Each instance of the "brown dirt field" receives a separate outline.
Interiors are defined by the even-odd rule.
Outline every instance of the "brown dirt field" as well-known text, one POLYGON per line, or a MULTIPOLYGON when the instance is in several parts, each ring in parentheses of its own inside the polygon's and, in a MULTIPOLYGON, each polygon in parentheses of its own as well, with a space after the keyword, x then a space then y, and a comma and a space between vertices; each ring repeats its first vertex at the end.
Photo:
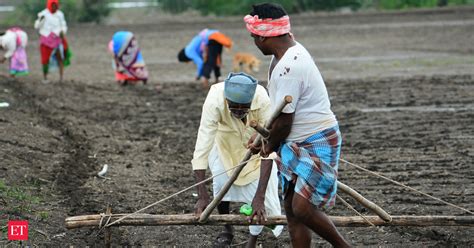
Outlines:
MULTIPOLYGON (((103 235, 92 229, 66 230, 63 220, 69 216, 101 213, 108 204, 115 213, 133 212, 194 183, 190 162, 200 117, 201 107, 206 95, 193 80, 194 66, 176 63, 176 54, 199 29, 206 27, 219 28, 237 42, 234 51, 252 52, 263 60, 263 66, 257 77, 264 82, 269 58, 264 57, 257 51, 238 18, 198 18, 174 22, 170 19, 157 17, 153 23, 94 25, 72 25, 68 36, 74 53, 73 65, 66 70, 66 82, 59 83, 54 72, 51 84, 41 84, 37 37, 31 29, 28 51, 32 72, 29 77, 14 81, 0 75, 0 102, 10 102, 10 107, 0 109, 0 180, 8 187, 20 188, 25 197, 0 194, 0 246, 15 246, 20 243, 7 241, 4 227, 8 219, 28 219, 30 224, 30 240, 21 244, 42 247, 101 246, 103 235), (112 33, 120 29, 136 32, 151 74, 150 84, 121 87, 113 82, 110 58, 105 49, 112 33), (104 163, 109 165, 108 181, 94 177, 104 163), (159 83, 164 87, 159 95, 153 88, 159 83)), ((456 8, 452 9, 386 13, 344 14, 310 14, 294 17, 292 21, 296 38, 312 53, 326 81, 334 111, 338 117, 343 135, 343 158, 457 205, 474 211, 474 42, 474 8, 456 8)), ((474 245, 473 227, 386 227, 379 230, 372 228, 340 228, 341 233, 356 246, 421 247, 468 247, 474 245)), ((341 163, 340 179, 394 215, 464 215, 461 211, 406 190, 341 163)), ((209 247, 220 228, 204 226, 161 226, 157 227, 122 227, 113 229, 113 246, 209 247)), ((196 199, 190 191, 150 209, 147 213, 168 214, 192 213, 196 199)), ((266 233, 260 240, 264 247, 289 247, 289 237, 286 229, 278 240, 266 233)), ((355 215, 339 201, 330 215, 355 215)), ((247 227, 237 227, 236 244, 246 241, 247 227)), ((231 55, 224 51, 224 75, 231 69, 231 55)), ((328 246, 325 241, 314 236, 313 247, 328 246)), ((362 214, 371 214, 346 197, 362 214)))

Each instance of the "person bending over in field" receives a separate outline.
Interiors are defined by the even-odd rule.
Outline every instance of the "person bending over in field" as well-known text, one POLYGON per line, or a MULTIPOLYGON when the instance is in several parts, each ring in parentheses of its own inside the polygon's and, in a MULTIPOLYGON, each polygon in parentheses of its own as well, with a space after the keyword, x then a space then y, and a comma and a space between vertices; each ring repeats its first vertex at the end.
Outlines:
MULTIPOLYGON (((244 73, 231 73, 225 81, 211 86, 202 109, 202 114, 192 162, 195 177, 197 182, 205 180, 205 173, 208 167, 214 176, 227 170, 227 172, 213 179, 213 192, 215 197, 230 178, 233 172, 231 168, 239 164, 247 152, 247 141, 255 131, 249 125, 250 120, 256 120, 262 126, 270 116, 270 101, 264 88, 257 84, 257 80, 244 73)), ((256 192, 259 180, 259 169, 261 165, 266 164, 265 168, 269 168, 271 176, 268 182, 268 189, 261 196, 266 205, 265 210, 269 215, 281 215, 281 208, 278 193, 278 180, 276 174, 276 166, 271 159, 262 159, 258 156, 252 158, 244 168, 230 189, 217 207, 219 214, 229 214, 229 208, 230 202, 237 202, 250 204, 256 192)), ((233 226, 226 225, 223 231, 217 237, 214 243, 215 247, 227 247, 231 244, 233 237, 233 226)), ((210 199, 205 186, 202 184, 197 187, 199 197, 195 206, 196 212, 199 216, 209 203, 210 199)), ((264 226, 249 226, 250 236, 246 247, 255 247, 257 237, 261 232, 264 226)), ((283 226, 278 226, 272 230, 276 237, 281 233, 283 226)))
POLYGON ((202 85, 204 89, 209 89, 209 80, 211 76, 211 72, 214 71, 215 79, 215 83, 219 82, 219 78, 221 75, 222 53, 223 47, 232 48, 232 40, 218 30, 208 29, 203 29, 200 33, 193 38, 178 54, 178 61, 185 62, 193 61, 196 65, 197 69, 196 76, 196 80, 200 80, 202 77, 202 85))

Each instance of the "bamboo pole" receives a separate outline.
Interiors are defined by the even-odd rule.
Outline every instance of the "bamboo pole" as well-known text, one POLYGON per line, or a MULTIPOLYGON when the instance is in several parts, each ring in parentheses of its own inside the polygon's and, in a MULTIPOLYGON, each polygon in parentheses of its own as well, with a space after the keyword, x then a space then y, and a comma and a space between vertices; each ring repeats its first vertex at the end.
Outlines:
MULTIPOLYGON (((210 215, 206 223, 199 222, 198 217, 193 214, 171 215, 136 214, 113 225, 114 226, 153 226, 176 225, 239 225, 243 226, 256 224, 255 220, 251 223, 247 222, 246 216, 240 215, 210 215)), ((393 221, 387 222, 377 216, 365 216, 370 222, 377 226, 416 226, 420 227, 427 226, 474 226, 474 216, 409 216, 404 215, 400 216, 391 216, 393 221)), ((82 216, 67 217, 65 221, 66 228, 73 229, 87 227, 99 227, 100 222, 104 215, 86 215, 82 216)), ((330 216, 331 221, 337 226, 342 227, 366 227, 370 225, 366 220, 359 216, 330 216)), ((286 216, 268 216, 266 222, 259 224, 270 225, 287 225, 286 216)), ((112 214, 111 221, 116 220, 126 214, 112 214)))
MULTIPOLYGON (((348 186, 338 181, 337 183, 338 189, 342 192, 346 193, 362 205, 376 214, 381 218, 386 221, 390 222, 391 220, 391 216, 379 206, 371 201, 367 199, 360 194, 356 191, 348 186)), ((258 123, 254 122, 249 125, 252 127, 261 135, 263 136, 267 136, 269 135, 269 131, 265 128, 258 125, 258 123)))
POLYGON ((346 193, 362 205, 376 214, 382 219, 385 221, 390 222, 393 218, 384 210, 381 207, 369 200, 364 197, 356 191, 343 183, 339 181, 337 183, 339 191, 346 193))
MULTIPOLYGON (((111 246, 111 229, 108 227, 105 228, 104 237, 104 245, 106 248, 110 248, 111 246)), ((106 209, 106 215, 112 215, 111 209, 112 208, 108 206, 106 209)))
POLYGON ((262 137, 266 139, 268 138, 270 134, 269 130, 259 125, 259 124, 256 120, 252 120, 249 125, 257 131, 262 137))
MULTIPOLYGON (((236 168, 225 185, 221 188, 219 192, 201 214, 198 222, 205 222, 212 212, 217 206, 221 201, 232 185, 237 178, 240 173, 243 169, 247 163, 243 163, 242 165, 236 168)), ((286 105, 292 102, 292 97, 287 94, 279 106, 275 110, 275 111, 269 119, 266 124, 266 128, 269 129, 274 121, 281 113, 281 112, 286 105)), ((252 153, 249 149, 242 161, 246 161, 250 159, 252 155, 252 153)), ((261 141, 262 136, 258 134, 253 143, 254 145, 258 145, 261 141)))

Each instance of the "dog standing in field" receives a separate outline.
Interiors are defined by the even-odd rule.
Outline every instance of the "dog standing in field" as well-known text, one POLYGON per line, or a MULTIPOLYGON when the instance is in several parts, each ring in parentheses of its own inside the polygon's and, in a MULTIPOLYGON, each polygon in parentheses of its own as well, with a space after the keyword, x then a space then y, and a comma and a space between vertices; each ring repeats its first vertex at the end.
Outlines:
POLYGON ((233 71, 235 72, 242 71, 242 70, 249 74, 253 72, 258 72, 259 70, 260 65, 261 61, 255 57, 255 56, 249 53, 237 53, 234 55, 233 62, 233 71))

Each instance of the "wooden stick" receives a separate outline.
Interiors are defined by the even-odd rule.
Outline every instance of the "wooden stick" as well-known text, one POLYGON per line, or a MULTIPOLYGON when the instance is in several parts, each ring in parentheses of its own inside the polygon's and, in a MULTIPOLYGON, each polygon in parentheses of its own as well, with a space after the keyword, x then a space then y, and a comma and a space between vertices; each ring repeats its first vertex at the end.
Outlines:
POLYGON ((362 205, 376 214, 383 220, 388 222, 392 221, 392 217, 378 205, 367 199, 361 195, 356 191, 343 183, 339 181, 338 182, 338 189, 342 192, 346 193, 347 194, 353 198, 362 205))
MULTIPOLYGON (((197 216, 193 214, 169 215, 136 214, 113 225, 114 226, 153 226, 176 225, 239 225, 243 226, 250 225, 244 215, 210 215, 206 223, 199 222, 197 216)), ((474 216, 391 216, 393 221, 387 222, 377 216, 364 216, 373 224, 379 226, 470 226, 474 226, 474 216)), ((77 216, 66 218, 65 222, 67 229, 72 229, 86 227, 99 227, 99 223, 102 215, 87 215, 85 216, 77 216)), ((330 218, 336 226, 345 227, 365 227, 370 225, 365 220, 359 216, 330 216, 330 218)), ((265 225, 287 225, 286 216, 269 216, 265 225)), ((126 214, 114 214, 111 217, 114 221, 126 214)), ((255 225, 255 220, 250 224, 255 225)))
MULTIPOLYGON (((346 193, 362 205, 373 212, 379 216, 384 220, 390 222, 391 220, 391 216, 379 206, 371 201, 367 199, 360 194, 356 191, 348 186, 338 181, 337 183, 339 191, 346 193)), ((252 124, 252 121, 250 125, 251 126, 262 136, 269 135, 269 131, 265 128, 258 125, 258 124, 255 120, 252 124)))
POLYGON ((259 124, 256 120, 252 120, 249 125, 257 131, 262 137, 266 139, 268 138, 270 134, 269 130, 259 125, 259 124))
MULTIPOLYGON (((243 163, 242 165, 236 168, 225 185, 221 188, 219 192, 214 198, 211 202, 202 213, 199 218, 199 222, 205 222, 215 208, 216 208, 235 181, 240 173, 243 169, 247 163, 243 163)), ((287 94, 279 106, 275 110, 275 111, 269 119, 266 124, 267 129, 271 128, 273 122, 281 113, 281 112, 286 105, 292 102, 292 97, 287 94)), ((242 161, 248 161, 252 155, 252 151, 248 150, 242 161)), ((261 141, 261 135, 257 135, 253 143, 254 145, 258 145, 261 141)))
MULTIPOLYGON (((106 248, 110 248, 111 246, 111 232, 110 227, 106 227, 104 233, 104 245, 106 248)), ((109 206, 107 206, 106 211, 106 215, 110 216, 111 214, 112 216, 111 207, 109 206)))

